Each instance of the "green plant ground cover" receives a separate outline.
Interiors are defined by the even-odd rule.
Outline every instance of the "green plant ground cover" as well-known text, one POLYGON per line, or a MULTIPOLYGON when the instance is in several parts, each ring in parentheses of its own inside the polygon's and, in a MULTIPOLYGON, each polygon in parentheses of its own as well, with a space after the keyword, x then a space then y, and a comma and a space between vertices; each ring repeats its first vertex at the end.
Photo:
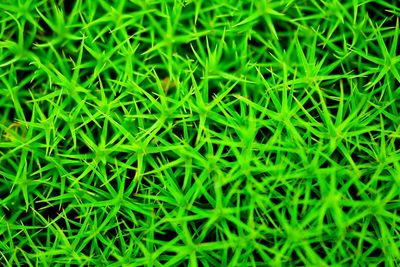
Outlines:
POLYGON ((367 266, 400 266, 400 68, 399 29, 400 2, 396 0, 244 0, 240 1, 228 0, 123 0, 113 1, 3 0, 0 4, 0 265, 9 266, 367 266))

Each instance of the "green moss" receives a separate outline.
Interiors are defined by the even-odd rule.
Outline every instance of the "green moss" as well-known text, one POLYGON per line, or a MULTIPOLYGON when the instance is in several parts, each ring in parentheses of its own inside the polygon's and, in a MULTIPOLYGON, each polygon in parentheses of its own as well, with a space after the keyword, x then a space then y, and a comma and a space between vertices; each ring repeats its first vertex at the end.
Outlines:
POLYGON ((400 7, 397 0, 261 1, 180 1, 176 0, 62 1, 7 1, 0 2, 0 262, 7 266, 344 266, 398 266, 400 259, 400 144, 400 57, 398 48, 400 7))

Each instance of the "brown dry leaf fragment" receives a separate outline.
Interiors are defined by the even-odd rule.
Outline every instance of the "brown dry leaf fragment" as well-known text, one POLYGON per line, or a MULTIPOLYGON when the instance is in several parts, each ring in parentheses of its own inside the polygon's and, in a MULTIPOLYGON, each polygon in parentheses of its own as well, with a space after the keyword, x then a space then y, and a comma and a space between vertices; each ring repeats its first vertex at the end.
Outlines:
POLYGON ((175 87, 175 83, 173 81, 172 82, 168 76, 166 77, 161 81, 162 88, 167 94, 168 90, 168 89, 173 88, 175 87))
MULTIPOLYGON (((15 139, 13 135, 9 132, 12 131, 13 131, 18 134, 19 134, 17 130, 21 128, 21 124, 17 122, 14 122, 10 124, 4 132, 3 135, 5 140, 9 141, 13 141, 15 139)), ((22 136, 24 135, 24 131, 22 131, 22 136)))

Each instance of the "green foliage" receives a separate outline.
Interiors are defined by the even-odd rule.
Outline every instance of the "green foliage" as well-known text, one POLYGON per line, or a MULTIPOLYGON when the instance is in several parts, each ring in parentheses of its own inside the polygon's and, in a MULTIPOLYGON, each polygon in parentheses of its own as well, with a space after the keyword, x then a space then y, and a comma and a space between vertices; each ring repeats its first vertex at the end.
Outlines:
POLYGON ((127 0, 109 1, 5 0, 0 3, 0 260, 5 266, 376 266, 398 266, 400 262, 400 87, 399 19, 400 9, 398 0, 287 0, 249 1, 127 0))

